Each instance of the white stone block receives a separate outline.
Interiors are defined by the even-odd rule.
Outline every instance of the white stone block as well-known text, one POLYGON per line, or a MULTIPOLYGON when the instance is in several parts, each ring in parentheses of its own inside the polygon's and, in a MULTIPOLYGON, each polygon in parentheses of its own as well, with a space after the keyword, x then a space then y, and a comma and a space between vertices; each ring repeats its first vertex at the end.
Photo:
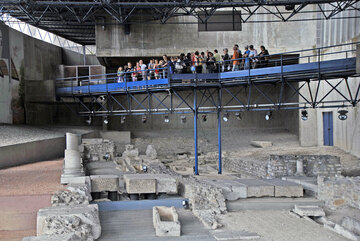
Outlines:
POLYGON ((80 237, 74 233, 66 233, 64 234, 43 235, 39 236, 24 237, 22 241, 79 241, 80 239, 80 237))
POLYGON ((91 192, 111 191, 118 191, 119 189, 119 177, 116 175, 92 175, 90 176, 91 184, 91 192))
POLYGON ((141 174, 127 174, 123 176, 125 177, 124 178, 126 190, 128 194, 142 194, 153 193, 157 193, 156 187, 157 183, 155 178, 151 175, 141 174))
POLYGON ((317 206, 307 206, 295 205, 293 212, 301 216, 312 216, 316 217, 325 216, 325 212, 324 211, 321 207, 317 206))
MULTIPOLYGON (((56 234, 59 230, 50 230, 53 223, 68 223, 70 219, 79 220, 80 223, 70 225, 69 227, 72 228, 77 225, 80 228, 85 225, 90 226, 92 235, 94 239, 100 238, 101 232, 101 227, 100 223, 98 205, 96 204, 89 204, 87 205, 65 206, 50 207, 39 210, 37 216, 37 236, 51 234, 53 234, 49 232, 53 232, 56 234)), ((59 228, 64 229, 60 224, 59 228)), ((66 230, 60 230, 62 232, 66 232, 66 230)))
POLYGON ((260 148, 264 148, 273 146, 273 143, 269 141, 251 141, 250 144, 255 147, 260 148))
POLYGON ((155 229, 156 235, 157 236, 180 236, 181 234, 181 227, 175 207, 157 206, 153 207, 153 224, 155 229))

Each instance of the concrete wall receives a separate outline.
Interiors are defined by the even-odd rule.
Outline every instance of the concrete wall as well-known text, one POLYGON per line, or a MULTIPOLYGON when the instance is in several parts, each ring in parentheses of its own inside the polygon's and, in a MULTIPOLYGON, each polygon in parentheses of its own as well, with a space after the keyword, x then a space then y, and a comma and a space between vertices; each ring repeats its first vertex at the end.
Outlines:
MULTIPOLYGON (((161 56, 162 54, 177 55, 198 50, 202 51, 227 48, 232 48, 236 42, 242 49, 244 45, 253 44, 258 50, 260 45, 265 45, 271 53, 310 48, 315 45, 316 37, 316 25, 312 22, 301 22, 301 26, 298 22, 282 23, 246 23, 242 25, 243 31, 215 32, 198 32, 198 24, 175 24, 181 22, 185 23, 198 21, 193 16, 184 16, 170 19, 167 24, 157 24, 131 25, 131 31, 129 35, 124 35, 124 26, 115 24, 105 26, 105 29, 99 23, 96 28, 97 57, 104 57, 149 56, 161 56)), ((268 15, 253 15, 254 20, 270 20, 275 17, 268 15)), ((313 7, 311 6, 306 8, 310 11, 313 7)), ((112 20, 109 18, 107 22, 112 20)))
MULTIPOLYGON (((344 121, 338 119, 338 109, 334 108, 321 108, 313 110, 308 110, 309 118, 306 122, 300 120, 299 137, 301 145, 306 146, 321 146, 324 144, 323 133, 323 112, 333 112, 333 125, 334 145, 339 147, 346 151, 347 151, 356 156, 360 157, 360 148, 359 150, 360 142, 360 109, 358 104, 356 107, 351 107, 345 108, 348 112, 348 119, 344 121)), ((348 78, 349 86, 353 96, 354 97, 360 82, 360 77, 355 78, 348 78)), ((343 99, 335 90, 331 94, 326 97, 325 101, 330 101, 343 99)), ((326 84, 321 86, 319 90, 319 97, 322 98, 332 87, 326 84)), ((336 88, 348 98, 350 99, 345 82, 343 82, 336 88)), ((325 56, 323 60, 345 57, 345 53, 343 56, 339 55, 335 56, 325 56)), ((355 45, 337 48, 336 50, 354 49, 355 45)), ((314 94, 316 90, 316 83, 312 83, 311 88, 314 94)), ((348 42, 356 42, 360 40, 360 34, 358 37, 348 42)), ((331 80, 331 84, 335 85, 340 80, 331 80)), ((355 52, 353 55, 348 57, 355 57, 355 52)))
POLYGON ((59 158, 64 156, 65 142, 65 137, 60 137, 56 138, 24 143, 13 145, 0 147, 0 169, 29 163, 54 159, 59 158))
MULTIPOLYGON (((0 24, 0 59, 9 69, 9 55, 13 64, 12 79, 7 72, 4 76, 0 76, 0 123, 17 124, 25 123, 30 124, 44 124, 65 123, 67 119, 67 124, 84 124, 83 119, 76 116, 67 108, 63 105, 55 105, 55 80, 57 77, 58 66, 64 64, 83 65, 83 55, 78 53, 63 49, 59 47, 43 41, 36 39, 12 29, 5 25, 0 24)), ((95 56, 87 56, 87 60, 88 64, 99 64, 95 56)))

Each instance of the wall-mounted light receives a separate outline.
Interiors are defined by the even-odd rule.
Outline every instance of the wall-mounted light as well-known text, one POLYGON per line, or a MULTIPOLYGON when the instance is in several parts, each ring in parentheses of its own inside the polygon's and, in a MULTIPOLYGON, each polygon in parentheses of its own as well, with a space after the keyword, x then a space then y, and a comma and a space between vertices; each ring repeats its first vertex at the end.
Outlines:
POLYGON ((165 123, 169 123, 170 119, 169 121, 169 116, 167 115, 165 115, 164 120, 165 123))
POLYGON ((147 122, 147 118, 144 114, 144 116, 142 116, 142 123, 146 123, 147 122))
POLYGON ((122 124, 126 123, 125 122, 126 117, 125 116, 121 116, 120 123, 122 124))
POLYGON ((105 117, 103 121, 106 126, 109 122, 107 117, 105 117))
POLYGON ((235 115, 237 120, 241 120, 242 118, 241 114, 239 112, 235 113, 235 115))

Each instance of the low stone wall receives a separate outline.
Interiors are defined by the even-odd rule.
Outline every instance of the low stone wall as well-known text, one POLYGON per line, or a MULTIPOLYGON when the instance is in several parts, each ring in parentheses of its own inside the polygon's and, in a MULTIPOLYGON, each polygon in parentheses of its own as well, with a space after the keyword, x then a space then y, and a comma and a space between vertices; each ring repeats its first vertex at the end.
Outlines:
POLYGON ((344 176, 336 177, 322 177, 318 176, 318 199, 323 200, 327 206, 333 209, 340 207, 345 205, 360 209, 360 177, 342 177, 344 176))
POLYGON ((106 139, 98 138, 90 138, 86 139, 82 139, 82 143, 80 146, 80 150, 83 160, 94 161, 102 161, 113 160, 115 153, 116 150, 114 142, 106 139))
POLYGON ((227 158, 223 158, 223 167, 227 170, 237 172, 244 172, 248 174, 263 178, 267 176, 267 169, 266 162, 263 161, 245 160, 239 158, 233 157, 225 157, 227 158))
POLYGON ((296 171, 296 164, 297 160, 302 160, 304 168, 304 174, 307 176, 315 177, 319 175, 326 176, 330 176, 341 175, 341 169, 340 158, 336 156, 324 155, 270 155, 267 165, 267 177, 273 178, 287 176, 291 176, 295 175, 296 171))

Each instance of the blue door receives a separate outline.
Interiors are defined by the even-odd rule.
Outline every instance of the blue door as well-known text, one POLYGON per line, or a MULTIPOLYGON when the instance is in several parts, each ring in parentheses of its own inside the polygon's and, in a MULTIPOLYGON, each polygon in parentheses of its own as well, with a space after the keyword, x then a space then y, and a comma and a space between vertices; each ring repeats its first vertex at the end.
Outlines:
POLYGON ((323 133, 324 141, 324 145, 329 146, 333 146, 333 113, 331 112, 323 112, 323 129, 324 135, 323 133))

